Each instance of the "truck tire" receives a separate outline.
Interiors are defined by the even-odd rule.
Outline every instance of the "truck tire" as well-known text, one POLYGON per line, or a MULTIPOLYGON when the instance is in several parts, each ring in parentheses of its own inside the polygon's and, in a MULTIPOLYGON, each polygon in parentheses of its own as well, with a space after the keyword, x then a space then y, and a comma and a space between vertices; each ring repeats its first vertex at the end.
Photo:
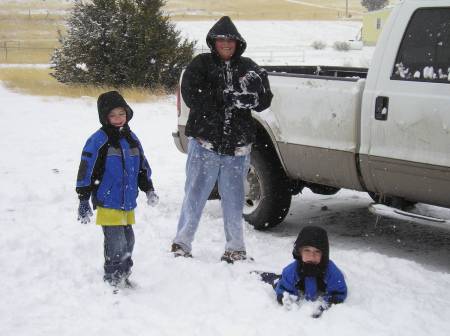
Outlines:
POLYGON ((247 177, 245 190, 244 219, 252 225, 258 230, 264 230, 275 226, 282 222, 289 210, 291 202, 292 195, 289 188, 288 180, 280 164, 266 153, 260 150, 254 149, 251 154, 250 168, 247 177))

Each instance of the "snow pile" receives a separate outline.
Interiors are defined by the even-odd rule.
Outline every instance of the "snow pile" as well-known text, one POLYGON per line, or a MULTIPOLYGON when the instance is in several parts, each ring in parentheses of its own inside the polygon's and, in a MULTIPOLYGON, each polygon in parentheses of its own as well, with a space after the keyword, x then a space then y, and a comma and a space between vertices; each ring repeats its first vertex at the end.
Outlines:
MULTIPOLYGON (((158 208, 147 207, 143 193, 138 200, 133 280, 139 285, 135 290, 125 290, 114 296, 102 280, 102 234, 99 226, 78 224, 75 219, 77 203, 74 186, 81 149, 87 137, 99 127, 95 100, 87 98, 79 99, 38 98, 12 93, 0 86, 0 116, 3 128, 0 144, 3 150, 0 165, 2 184, 0 191, 0 224, 3 229, 0 238, 0 264, 2 268, 0 331, 1 335, 190 335, 317 335, 324 334, 352 336, 369 335, 444 335, 450 326, 447 318, 450 314, 450 273, 427 270, 418 263, 390 257, 362 249, 349 248, 331 241, 331 257, 346 274, 349 290, 348 301, 327 311, 319 320, 311 319, 312 304, 305 303, 288 311, 277 304, 272 289, 258 280, 251 270, 279 271, 291 261, 291 247, 300 226, 290 234, 259 233, 246 224, 245 230, 248 252, 255 258, 255 262, 230 265, 219 261, 224 244, 220 205, 216 200, 207 205, 194 246, 194 259, 174 259, 168 251, 175 231, 183 194, 185 156, 177 151, 171 138, 176 122, 175 101, 171 96, 154 103, 131 104, 135 112, 131 127, 140 137, 154 172, 154 182, 161 199, 158 208)), ((348 192, 355 202, 368 202, 359 193, 348 192)), ((304 200, 314 201, 314 195, 305 192, 304 200)))

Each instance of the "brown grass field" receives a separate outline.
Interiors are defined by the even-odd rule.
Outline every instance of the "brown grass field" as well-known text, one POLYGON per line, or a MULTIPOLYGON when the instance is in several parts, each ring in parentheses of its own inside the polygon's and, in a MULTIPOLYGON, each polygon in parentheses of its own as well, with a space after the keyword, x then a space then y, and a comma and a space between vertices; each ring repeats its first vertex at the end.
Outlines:
MULTIPOLYGON (((0 79, 5 86, 17 92, 39 96, 81 97, 83 96, 96 97, 103 92, 117 89, 109 87, 101 87, 74 85, 66 85, 60 83, 50 75, 50 69, 34 68, 0 68, 0 79)), ((119 90, 131 101, 136 102, 146 102, 154 100, 158 97, 168 93, 162 90, 155 90, 151 91, 141 88, 127 88, 119 90)))
MULTIPOLYGON (((71 3, 66 1, 48 0, 30 0, 22 2, 17 2, 13 0, 0 0, 0 64, 49 64, 54 48, 58 46, 58 30, 64 32, 64 25, 67 14, 71 7, 71 3)), ((359 0, 231 0, 225 1, 199 0, 167 0, 164 10, 174 21, 187 20, 212 20, 228 14, 233 20, 337 20, 342 19, 360 20, 363 10, 359 0), (349 17, 345 18, 346 10, 347 3, 349 17)), ((59 83, 49 75, 50 69, 15 68, 0 68, 0 81, 4 81, 11 88, 38 95, 81 96, 95 96, 106 88, 90 88, 64 85, 59 83)), ((151 96, 161 92, 148 93, 138 89, 132 89, 130 95, 139 101, 147 99, 151 96)))
POLYGON ((241 0, 213 1, 209 0, 168 0, 165 7, 167 12, 176 20, 193 20, 212 19, 227 15, 236 20, 335 20, 345 17, 346 11, 346 6, 348 3, 348 14, 354 19, 360 19, 364 9, 361 5, 359 0, 304 0, 300 1, 292 0, 249 0, 245 1, 241 0))

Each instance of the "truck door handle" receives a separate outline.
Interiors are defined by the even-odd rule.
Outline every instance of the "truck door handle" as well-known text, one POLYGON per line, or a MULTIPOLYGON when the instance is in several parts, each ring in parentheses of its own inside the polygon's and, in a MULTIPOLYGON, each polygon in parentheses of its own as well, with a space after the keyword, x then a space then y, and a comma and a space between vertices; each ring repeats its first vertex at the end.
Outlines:
POLYGON ((375 108, 375 119, 378 120, 387 120, 388 115, 389 99, 388 97, 380 96, 379 95, 376 99, 375 108))

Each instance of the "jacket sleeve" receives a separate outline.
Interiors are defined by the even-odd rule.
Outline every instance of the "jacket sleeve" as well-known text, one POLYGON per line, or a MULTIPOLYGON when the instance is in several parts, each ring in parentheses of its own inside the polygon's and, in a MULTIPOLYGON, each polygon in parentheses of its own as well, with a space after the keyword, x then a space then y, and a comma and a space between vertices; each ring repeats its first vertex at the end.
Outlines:
POLYGON ((102 173, 98 170, 101 170, 103 165, 102 160, 104 160, 101 154, 106 147, 107 137, 103 133, 97 132, 88 139, 82 151, 80 163, 77 176, 76 187, 76 191, 80 200, 88 200, 90 197, 92 192, 96 186, 95 181, 102 173))
POLYGON ((139 140, 135 134, 133 132, 133 137, 137 142, 139 147, 140 159, 140 164, 138 176, 138 183, 139 189, 140 189, 144 192, 153 191, 154 189, 153 183, 151 178, 152 172, 151 168, 146 158, 141 144, 139 140))
POLYGON ((326 292, 324 296, 324 299, 327 303, 332 304, 342 303, 346 299, 347 295, 347 287, 343 273, 339 269, 334 263, 330 260, 326 277, 326 292))
POLYGON ((284 268, 280 279, 277 283, 274 289, 277 297, 277 301, 282 305, 283 293, 287 292, 293 295, 298 295, 298 290, 296 287, 297 278, 296 280, 296 261, 290 264, 284 268))
POLYGON ((259 67, 255 62, 251 61, 252 63, 252 68, 251 70, 255 71, 260 77, 262 81, 262 88, 258 93, 258 106, 252 109, 259 112, 260 112, 270 107, 273 96, 271 90, 267 71, 263 68, 259 67))
POLYGON ((219 104, 223 104, 223 90, 218 87, 218 83, 212 83, 208 80, 207 71, 208 71, 207 66, 203 60, 204 55, 197 55, 191 62, 184 71, 181 83, 181 92, 184 102, 190 109, 211 111, 216 110, 219 104))

